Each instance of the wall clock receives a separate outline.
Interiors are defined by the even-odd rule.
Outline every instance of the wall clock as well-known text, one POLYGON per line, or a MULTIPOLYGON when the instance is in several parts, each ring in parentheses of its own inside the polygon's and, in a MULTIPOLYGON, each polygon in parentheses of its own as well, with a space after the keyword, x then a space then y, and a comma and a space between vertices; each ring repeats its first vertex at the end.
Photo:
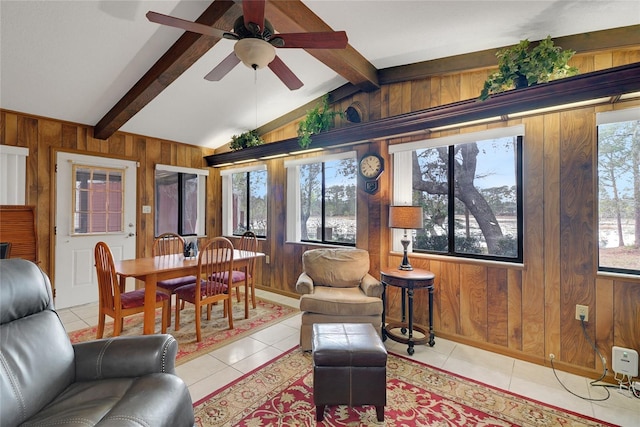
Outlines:
POLYGON ((378 179, 384 170, 384 159, 376 153, 367 153, 360 159, 358 171, 365 181, 365 191, 370 194, 375 193, 378 189, 378 179))

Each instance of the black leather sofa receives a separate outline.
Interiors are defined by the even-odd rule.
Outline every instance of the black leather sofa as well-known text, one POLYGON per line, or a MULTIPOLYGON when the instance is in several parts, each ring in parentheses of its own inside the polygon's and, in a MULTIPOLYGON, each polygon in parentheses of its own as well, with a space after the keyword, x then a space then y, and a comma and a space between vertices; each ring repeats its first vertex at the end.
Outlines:
POLYGON ((175 374, 174 367, 178 344, 170 334, 113 338, 72 344, 54 308, 49 278, 32 262, 19 259, 0 260, 0 423, 1 427, 24 426, 117 426, 176 427, 194 425, 194 416, 191 398, 185 383, 175 374))

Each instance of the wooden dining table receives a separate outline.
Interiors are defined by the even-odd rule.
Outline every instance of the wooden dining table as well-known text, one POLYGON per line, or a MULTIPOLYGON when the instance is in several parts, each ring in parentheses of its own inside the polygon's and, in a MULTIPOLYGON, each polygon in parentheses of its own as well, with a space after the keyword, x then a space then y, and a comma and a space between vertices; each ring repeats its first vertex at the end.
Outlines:
MULTIPOLYGON (((175 254, 115 261, 115 271, 120 276, 122 284, 129 277, 143 281, 145 290, 144 313, 144 321, 143 334, 155 334, 155 309, 157 282, 164 280, 191 275, 197 275, 198 267, 198 257, 186 258, 181 254, 175 254)), ((264 257, 265 253, 234 249, 233 264, 233 269, 246 269, 250 259, 264 257)), ((248 288, 245 292, 245 313, 248 313, 249 295, 248 288)))

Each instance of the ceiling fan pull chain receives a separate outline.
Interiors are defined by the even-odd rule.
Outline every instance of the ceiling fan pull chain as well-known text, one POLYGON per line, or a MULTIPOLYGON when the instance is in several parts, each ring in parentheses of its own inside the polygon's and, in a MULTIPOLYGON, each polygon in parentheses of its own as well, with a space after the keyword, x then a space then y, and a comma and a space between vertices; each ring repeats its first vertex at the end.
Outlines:
POLYGON ((257 69, 254 69, 254 76, 255 96, 255 125, 254 129, 256 129, 257 131, 258 125, 258 88, 257 84, 258 74, 257 69))

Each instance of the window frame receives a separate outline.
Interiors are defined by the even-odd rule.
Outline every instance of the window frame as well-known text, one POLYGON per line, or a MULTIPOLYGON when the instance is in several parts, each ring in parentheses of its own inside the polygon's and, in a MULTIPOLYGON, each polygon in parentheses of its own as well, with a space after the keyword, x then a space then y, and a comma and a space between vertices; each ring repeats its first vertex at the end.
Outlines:
POLYGON ((621 109, 601 112, 596 112, 596 186, 595 190, 596 198, 596 210, 594 215, 596 223, 596 246, 597 250, 596 257, 596 265, 597 273, 612 274, 621 274, 633 276, 640 276, 640 264, 637 270, 617 267, 611 267, 601 266, 600 245, 600 186, 600 135, 599 126, 609 124, 638 120, 640 116, 640 107, 621 109))
MULTIPOLYGON (((268 181, 269 177, 266 163, 257 165, 235 168, 231 168, 220 171, 222 182, 222 234, 228 236, 241 236, 238 234, 234 234, 233 225, 233 180, 232 175, 239 173, 249 173, 257 171, 267 171, 267 204, 268 202, 269 188, 268 181)), ((267 222, 269 221, 269 209, 267 205, 267 222)), ((258 238, 267 238, 266 234, 264 235, 257 235, 258 238)), ((248 211, 247 220, 250 218, 250 211, 248 211)), ((267 225, 266 233, 269 233, 268 223, 267 225)), ((249 200, 249 194, 247 194, 247 200, 249 200)), ((247 185, 247 191, 249 191, 249 187, 247 185)))
POLYGON ((125 203, 124 199, 126 170, 122 168, 89 165, 75 162, 72 166, 72 200, 70 216, 72 220, 72 225, 69 231, 70 236, 107 235, 124 233, 124 215, 125 203), (102 194, 104 213, 105 230, 96 230, 94 224, 94 216, 98 214, 95 210, 95 198, 102 194), (95 176, 96 172, 104 173, 105 177, 118 174, 120 178, 120 184, 117 191, 111 189, 112 181, 108 179, 102 182, 103 189, 98 192, 95 176), (78 177, 83 170, 88 174, 87 188, 78 188, 78 177), (109 196, 113 194, 119 195, 119 207, 117 211, 110 210, 113 199, 109 196), (118 218, 117 229, 108 230, 116 214, 118 218), (81 223, 85 223, 86 231, 82 231, 81 223), (87 216, 84 220, 80 218, 83 212, 87 216), (85 206, 84 210, 80 208, 81 205, 85 206))
MULTIPOLYGON (((516 166, 517 237, 518 241, 517 256, 513 257, 469 253, 456 251, 454 243, 455 236, 454 229, 454 221, 448 221, 448 252, 441 252, 422 250, 414 250, 412 240, 408 248, 408 252, 441 256, 490 261, 505 262, 511 264, 522 264, 524 259, 524 212, 523 161, 522 148, 525 135, 525 125, 516 125, 507 127, 491 129, 483 131, 464 133, 443 137, 423 140, 389 146, 389 154, 393 156, 393 192, 392 205, 405 205, 413 203, 413 187, 401 183, 412 182, 412 154, 415 150, 448 147, 449 151, 449 165, 453 159, 453 154, 451 148, 457 145, 508 137, 518 137, 518 143, 516 149, 516 166)), ((392 250, 396 252, 403 252, 400 241, 404 233, 401 229, 391 229, 392 244, 392 250)), ((448 204, 448 216, 451 216, 455 208, 455 202, 448 204)), ((449 185, 449 199, 455 199, 453 186, 449 185)), ((449 168, 449 183, 453 182, 453 171, 449 168)))
POLYGON ((154 237, 160 234, 156 228, 157 220, 157 205, 158 201, 156 191, 157 186, 156 177, 156 172, 161 171, 170 172, 179 174, 178 187, 180 193, 183 180, 182 177, 185 175, 197 175, 198 179, 197 214, 196 233, 186 234, 182 234, 182 217, 181 213, 182 201, 179 197, 178 206, 179 213, 178 224, 178 228, 177 233, 183 236, 187 236, 206 237, 206 208, 207 178, 210 172, 206 169, 190 168, 170 165, 156 164, 154 175, 154 206, 156 210, 154 217, 154 237))
MULTIPOLYGON (((287 160, 285 160, 284 165, 286 171, 287 191, 286 224, 286 243, 294 243, 351 247, 355 247, 357 243, 357 220, 356 223, 356 242, 349 243, 330 241, 320 240, 302 240, 302 234, 300 217, 301 211, 300 186, 300 166, 316 163, 325 163, 331 161, 336 161, 349 159, 353 159, 357 162, 357 151, 347 151, 345 152, 287 160)), ((322 201, 323 223, 324 221, 324 205, 325 201, 323 196, 322 201)), ((322 191, 324 195, 325 183, 323 179, 322 187, 322 191)), ((356 175, 356 187, 358 177, 356 175)), ((357 199, 356 201, 356 210, 357 208, 357 199)))
POLYGON ((24 205, 26 192, 26 161, 29 154, 29 149, 25 147, 21 147, 5 145, 0 145, 0 205, 24 205))

